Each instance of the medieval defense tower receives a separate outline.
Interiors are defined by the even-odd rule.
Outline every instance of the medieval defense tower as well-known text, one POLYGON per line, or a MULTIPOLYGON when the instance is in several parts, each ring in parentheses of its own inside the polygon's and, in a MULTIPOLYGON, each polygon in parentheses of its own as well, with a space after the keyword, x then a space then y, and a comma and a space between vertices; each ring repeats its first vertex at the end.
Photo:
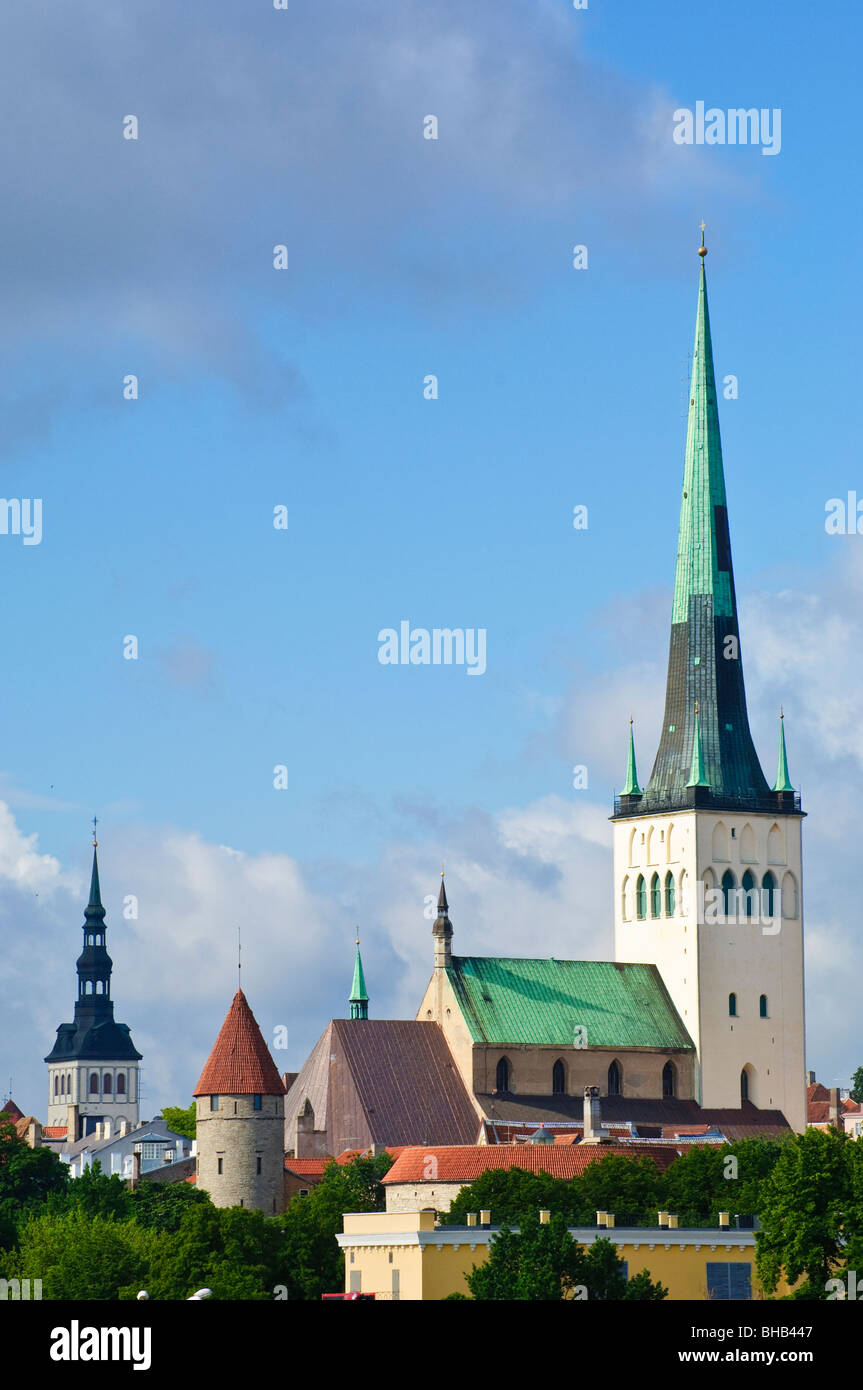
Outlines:
POLYGON ((665 706, 659 747, 649 781, 643 791, 638 783, 631 726, 627 780, 614 808, 615 958, 622 962, 655 962, 699 1054, 697 1098, 705 1108, 739 1107, 749 1102, 761 1108, 781 1110, 795 1131, 805 1128, 804 1013, 801 804, 788 775, 784 729, 780 722, 778 773, 772 788, 767 784, 750 734, 743 677, 709 321, 703 238, 665 706))
POLYGON ((271 1215, 284 1211, 284 1086, 242 989, 238 989, 194 1092, 196 1100, 197 1186, 207 1191, 216 1207, 247 1206, 271 1215))

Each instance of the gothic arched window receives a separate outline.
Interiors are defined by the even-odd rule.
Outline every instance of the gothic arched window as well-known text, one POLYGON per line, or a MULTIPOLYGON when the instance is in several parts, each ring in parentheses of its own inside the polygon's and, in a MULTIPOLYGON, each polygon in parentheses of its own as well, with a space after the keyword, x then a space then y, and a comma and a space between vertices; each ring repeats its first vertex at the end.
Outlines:
POLYGON ((723 899, 723 910, 726 917, 734 911, 734 901, 735 881, 733 873, 729 870, 726 870, 722 877, 721 884, 723 899))
POLYGON ((778 904, 777 899, 777 886, 775 877, 769 869, 764 875, 762 881, 762 901, 763 915, 769 918, 773 917, 775 908, 778 904))
POLYGON ((497 1063, 496 1076, 496 1090, 500 1093, 507 1093, 510 1089, 510 1066, 508 1061, 505 1057, 501 1057, 497 1063))
POLYGON ((54 1079, 54 1093, 55 1097, 59 1095, 59 1078, 57 1074, 55 1074, 54 1079))
POLYGON ((643 920, 646 916, 647 912, 647 895, 645 879, 643 875, 639 874, 636 885, 636 915, 639 920, 643 920))
POLYGON ((751 871, 747 869, 742 878, 742 887, 744 894, 745 913, 748 920, 752 917, 755 906, 756 892, 756 881, 751 871))
POLYGON ((615 1060, 610 1065, 608 1071, 608 1077, 607 1094, 610 1096, 620 1096, 622 1093, 622 1078, 620 1064, 615 1060))
POLYGON ((740 1082, 741 1104, 749 1101, 749 1075, 745 1068, 741 1071, 740 1082))
POLYGON ((675 1097, 676 1080, 674 1064, 670 1061, 663 1066, 662 1079, 662 1093, 663 1099, 675 1097))
POLYGON ((660 882, 658 874, 654 873, 651 880, 650 894, 651 904, 651 917, 656 918, 661 917, 662 901, 660 882))
POLYGON ((565 1068, 563 1060, 559 1059, 554 1063, 552 1077, 552 1090, 554 1095, 562 1095, 566 1094, 566 1079, 565 1068))
POLYGON ((668 871, 665 878, 665 911, 667 916, 673 916, 675 911, 675 886, 674 877, 671 871, 668 871))

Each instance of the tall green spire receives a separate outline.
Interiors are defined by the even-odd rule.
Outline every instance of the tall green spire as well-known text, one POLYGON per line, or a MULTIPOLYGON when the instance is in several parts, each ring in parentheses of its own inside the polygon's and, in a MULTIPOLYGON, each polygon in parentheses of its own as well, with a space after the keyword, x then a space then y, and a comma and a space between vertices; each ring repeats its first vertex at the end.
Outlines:
POLYGON ((629 746, 627 764, 626 783, 620 795, 625 796, 642 796, 642 790, 638 784, 634 746, 633 723, 632 717, 630 717, 629 746))
POLYGON ((705 272, 706 248, 702 237, 696 318, 675 577, 665 707, 660 743, 653 769, 639 805, 639 812, 678 809, 693 805, 693 787, 710 788, 699 796, 699 803, 747 809, 771 809, 777 804, 764 777, 749 729, 742 669, 705 272))
POLYGON ((690 787, 705 787, 710 785, 704 774, 704 763, 699 720, 699 711, 697 701, 694 712, 694 725, 693 746, 689 780, 686 785, 690 787))
POLYGON ((351 1019, 368 1019, 368 999, 360 951, 360 941, 357 937, 356 946, 356 953, 352 986, 349 1002, 351 1019))
POLYGON ((784 712, 780 710, 780 730, 778 767, 777 778, 773 788, 774 792, 791 792, 795 790, 791 784, 788 770, 784 726, 784 712))

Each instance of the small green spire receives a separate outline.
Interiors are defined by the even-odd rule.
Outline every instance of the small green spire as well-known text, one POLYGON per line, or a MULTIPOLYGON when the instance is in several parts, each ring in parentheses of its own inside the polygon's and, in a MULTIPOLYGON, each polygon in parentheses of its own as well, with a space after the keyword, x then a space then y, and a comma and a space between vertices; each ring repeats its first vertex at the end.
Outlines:
POLYGON ((772 790, 776 792, 791 792, 795 790, 791 784, 788 770, 785 738, 784 731, 784 711, 780 708, 780 727, 779 754, 777 778, 772 790))
POLYGON ((700 730, 698 701, 695 705, 695 718, 693 742, 693 748, 690 778, 686 785, 690 788, 699 786, 706 787, 710 785, 704 774, 704 761, 700 730))
POLYGON ((356 943, 356 955, 351 993, 349 1001, 351 1019, 368 1019, 368 999, 360 951, 360 942, 358 937, 356 943))
POLYGON ((632 716, 630 716, 629 746, 627 764, 626 782, 621 794, 625 796, 639 796, 643 794, 638 783, 634 745, 633 722, 632 716))

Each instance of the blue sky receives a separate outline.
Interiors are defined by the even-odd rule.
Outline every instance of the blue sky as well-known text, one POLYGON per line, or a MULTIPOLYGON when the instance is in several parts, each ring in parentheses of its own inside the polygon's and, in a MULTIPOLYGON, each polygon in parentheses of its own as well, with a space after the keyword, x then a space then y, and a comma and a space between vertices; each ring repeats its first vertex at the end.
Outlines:
POLYGON ((846 827, 862 770, 858 538, 825 535, 824 502, 860 484, 856 340, 858 5, 605 3, 378 3, 151 4, 141 14, 94 1, 70 9, 36 1, 1 20, 3 168, 0 369, 4 495, 43 498, 42 544, 0 535, 0 639, 6 656, 0 794, 10 811, 0 868, 10 1026, 0 1048, 18 1103, 39 1111, 52 1031, 71 1009, 90 816, 99 813, 117 1007, 148 1059, 153 1107, 187 1096, 230 999, 235 925, 244 920, 249 997, 265 1028, 289 1024, 293 1068, 344 1001, 358 921, 375 1014, 411 1016, 431 960, 421 901, 447 859, 458 949, 611 955, 610 797, 623 778, 627 716, 636 715, 640 771, 649 773, 661 714, 697 276, 698 221, 705 217, 716 372, 739 377, 739 397, 720 413, 752 732, 772 778, 778 702, 784 702, 792 777, 806 798, 810 1066, 843 1084, 863 1055, 837 1001, 861 962, 854 926, 856 835, 846 827), (382 667, 377 660, 379 629, 412 624, 487 629, 488 670, 382 667), (782 108, 782 149, 675 146, 672 112, 696 104, 782 108), (141 920, 124 924, 118 906, 129 892, 140 896, 141 920), (572 764, 588 764, 589 791, 571 791, 572 764), (572 531, 574 504, 589 505, 589 531, 572 531), (589 269, 571 269, 573 244, 588 245, 589 269), (121 138, 126 113, 140 117, 139 141, 121 138), (140 399, 122 400, 125 374, 139 375, 140 399), (273 506, 289 507, 289 530, 272 529, 273 506), (426 373, 439 376, 439 400, 422 398, 426 373), (123 660, 124 635, 139 637, 139 660, 123 660), (438 115, 439 140, 421 138, 426 114, 438 115), (289 246, 289 270, 271 267, 277 243, 289 246), (273 790, 274 765, 289 767, 288 790, 273 790))

